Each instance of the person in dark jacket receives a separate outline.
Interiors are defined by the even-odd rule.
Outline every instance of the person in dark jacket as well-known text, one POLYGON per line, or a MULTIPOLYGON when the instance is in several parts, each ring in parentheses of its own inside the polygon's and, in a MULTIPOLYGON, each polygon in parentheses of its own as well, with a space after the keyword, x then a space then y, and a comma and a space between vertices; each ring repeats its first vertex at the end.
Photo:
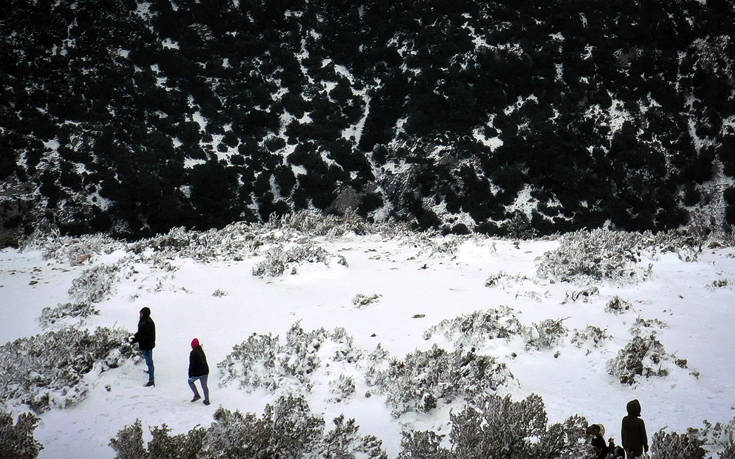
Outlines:
POLYGON ((152 351, 155 346, 155 322, 150 318, 151 310, 147 307, 143 307, 139 313, 139 317, 138 330, 130 340, 131 344, 137 342, 144 358, 148 369, 149 379, 145 387, 155 386, 154 371, 154 366, 152 358, 152 351))
POLYGON ((604 427, 599 424, 592 424, 587 428, 586 433, 590 440, 590 444, 594 447, 595 455, 595 459, 605 459, 609 453, 614 451, 614 444, 612 448, 607 445, 603 437, 604 433, 604 427))
POLYGON ((209 370, 206 357, 202 348, 197 338, 194 338, 191 343, 191 350, 189 359, 188 380, 189 386, 195 394, 191 402, 195 402, 201 398, 194 383, 197 379, 200 381, 204 395, 203 403, 206 405, 210 404, 207 382, 209 370))
POLYGON ((643 453, 648 451, 648 447, 647 436, 644 421, 640 419, 641 407, 638 400, 633 400, 627 403, 626 407, 628 415, 622 419, 621 428, 621 435, 622 445, 626 453, 626 458, 629 459, 640 457, 643 453))

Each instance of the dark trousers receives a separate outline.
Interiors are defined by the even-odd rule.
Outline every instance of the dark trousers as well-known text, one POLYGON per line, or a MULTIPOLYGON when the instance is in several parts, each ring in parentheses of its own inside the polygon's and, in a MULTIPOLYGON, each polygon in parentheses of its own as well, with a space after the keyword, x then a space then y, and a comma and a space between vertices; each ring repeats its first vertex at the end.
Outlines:
POLYGON ((150 350, 143 350, 141 351, 144 358, 147 366, 148 368, 149 378, 149 382, 153 382, 154 380, 154 366, 152 358, 152 349, 148 349, 150 350))
POLYGON ((208 375, 205 374, 200 376, 190 377, 188 378, 188 382, 189 386, 192 390, 196 396, 200 396, 194 383, 197 379, 200 381, 204 395, 204 400, 207 401, 209 400, 209 393, 207 383, 208 375))

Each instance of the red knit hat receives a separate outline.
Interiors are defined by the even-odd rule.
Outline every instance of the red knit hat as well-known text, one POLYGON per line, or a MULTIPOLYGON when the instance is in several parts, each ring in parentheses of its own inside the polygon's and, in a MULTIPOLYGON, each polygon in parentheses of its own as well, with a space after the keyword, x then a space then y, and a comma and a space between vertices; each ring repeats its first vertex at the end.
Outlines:
POLYGON ((200 344, 197 338, 194 338, 191 342, 191 348, 198 347, 200 344))

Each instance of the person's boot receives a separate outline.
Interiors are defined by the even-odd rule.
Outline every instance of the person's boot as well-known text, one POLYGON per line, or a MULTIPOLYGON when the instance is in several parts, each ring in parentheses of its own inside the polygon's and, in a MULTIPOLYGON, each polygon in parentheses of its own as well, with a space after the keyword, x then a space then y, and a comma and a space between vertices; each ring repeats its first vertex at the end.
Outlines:
POLYGON ((206 405, 210 405, 210 401, 207 399, 203 401, 203 404, 206 405))
POLYGON ((150 387, 155 386, 155 385, 154 381, 150 381, 148 382, 143 386, 146 387, 150 387))
POLYGON ((192 398, 191 402, 195 402, 199 400, 201 399, 199 398, 201 398, 199 394, 197 394, 192 398))

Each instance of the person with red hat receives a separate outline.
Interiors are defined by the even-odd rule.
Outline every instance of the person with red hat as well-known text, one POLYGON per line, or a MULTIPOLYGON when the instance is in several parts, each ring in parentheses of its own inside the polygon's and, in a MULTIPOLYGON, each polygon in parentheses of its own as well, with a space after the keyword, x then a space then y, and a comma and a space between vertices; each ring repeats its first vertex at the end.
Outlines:
POLYGON ((205 354, 197 338, 194 338, 191 343, 190 359, 188 373, 189 377, 187 382, 194 393, 194 396, 191 402, 196 402, 201 398, 194 383, 198 380, 200 381, 204 395, 203 403, 206 405, 210 404, 207 381, 209 370, 205 354))

